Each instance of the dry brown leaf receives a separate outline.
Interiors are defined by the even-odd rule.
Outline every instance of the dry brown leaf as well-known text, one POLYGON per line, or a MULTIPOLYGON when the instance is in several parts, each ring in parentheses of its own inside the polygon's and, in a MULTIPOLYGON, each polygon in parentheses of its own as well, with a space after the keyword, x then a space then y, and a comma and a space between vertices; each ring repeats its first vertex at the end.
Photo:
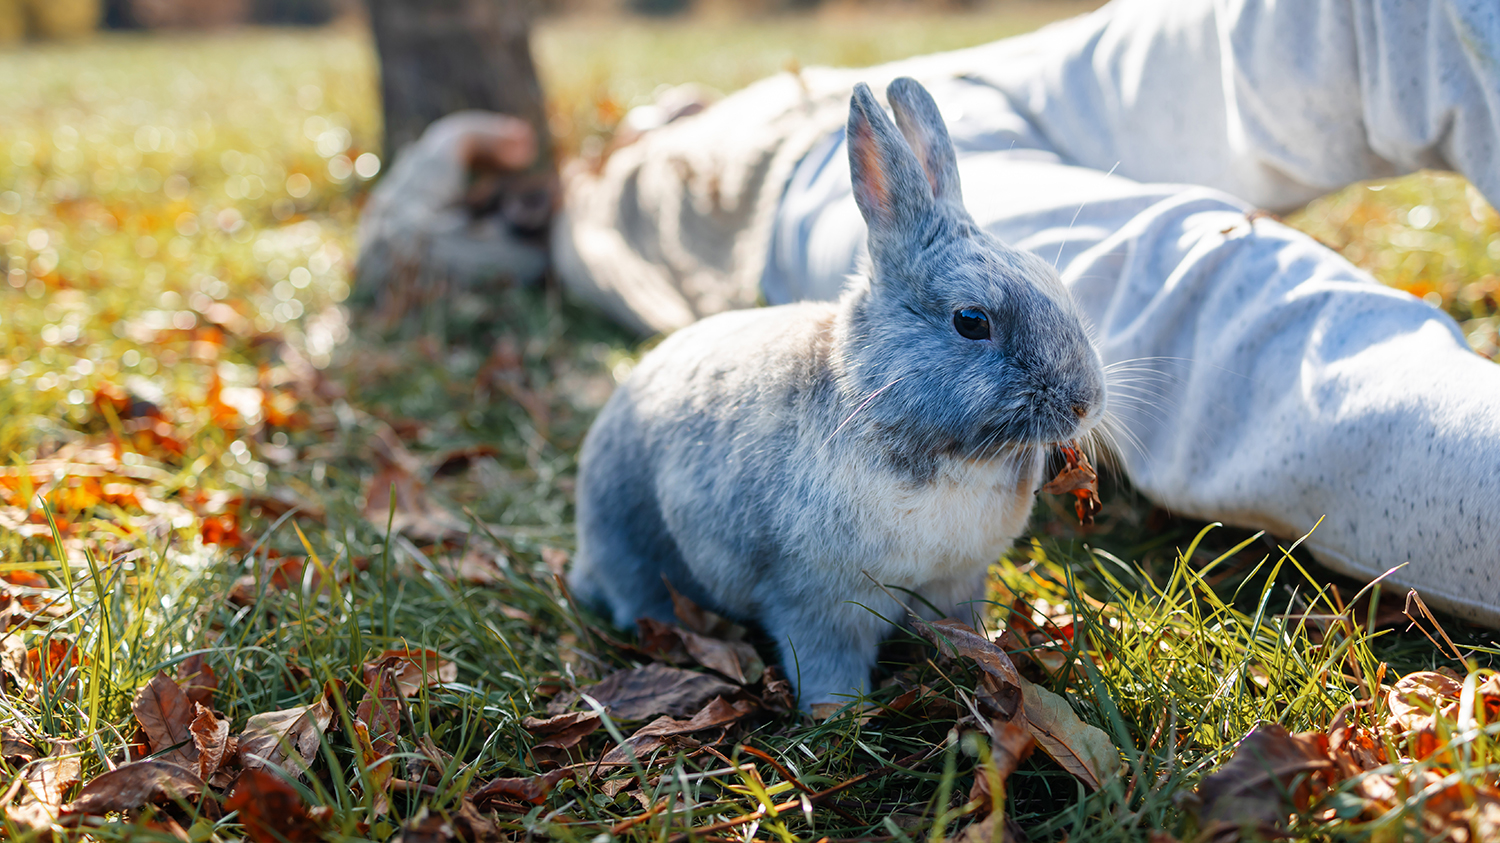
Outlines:
POLYGON ((456 474, 468 470, 472 463, 479 460, 499 456, 501 451, 493 445, 471 445, 442 452, 434 456, 430 461, 433 466, 432 472, 435 476, 456 474))
POLYGON ((546 797, 559 782, 575 775, 573 771, 565 769, 558 769, 541 775, 518 778, 503 778, 494 780, 470 794, 475 804, 482 807, 488 802, 499 801, 518 802, 539 805, 543 803, 546 797))
POLYGON ((70 639, 59 636, 52 636, 26 652, 26 673, 31 683, 44 683, 48 680, 60 676, 67 668, 77 666, 80 662, 80 656, 76 644, 70 639))
POLYGON ((1040 748, 1058 764, 1095 790, 1118 773, 1120 762, 1119 750, 1102 729, 1083 723, 1064 698, 1023 679, 1022 684, 1024 712, 1028 728, 1040 748))
POLYGON ((953 658, 966 658, 982 670, 982 682, 1001 718, 1007 719, 1016 718, 1021 701, 1021 678, 1009 656, 996 644, 977 632, 969 625, 953 619, 944 619, 932 622, 914 618, 913 627, 917 633, 936 646, 941 654, 953 658))
POLYGON ((686 629, 702 635, 723 640, 742 640, 747 632, 745 628, 716 613, 701 606, 676 590, 671 582, 663 578, 669 591, 674 607, 674 614, 686 629))
POLYGON ((264 770, 252 769, 241 775, 224 806, 226 811, 236 812, 247 837, 254 843, 313 843, 324 836, 329 811, 325 808, 309 810, 296 789, 282 779, 264 770))
POLYGON ((439 784, 444 773, 451 765, 452 756, 438 748, 428 735, 420 735, 413 740, 418 752, 406 759, 406 774, 408 780, 433 785, 439 784))
POLYGON ((304 774, 319 748, 321 737, 335 715, 326 690, 315 704, 251 716, 239 738, 238 753, 241 763, 247 770, 257 770, 271 764, 285 767, 290 760, 293 768, 304 774))
POLYGON ((425 484, 417 475, 422 470, 421 462, 408 452, 386 425, 382 425, 371 439, 372 451, 381 467, 369 485, 361 511, 368 521, 383 533, 389 525, 392 532, 434 541, 464 536, 468 531, 465 521, 437 504, 430 498, 425 484), (392 508, 392 488, 396 499, 392 508))
MULTIPOLYGON (((439 558, 435 564, 455 580, 475 585, 493 585, 506 581, 505 564, 506 558, 503 552, 485 543, 473 541, 464 550, 460 556, 439 558)), ((509 617, 514 617, 509 610, 514 607, 502 606, 501 611, 509 617)), ((524 621, 532 619, 524 612, 520 612, 524 621)))
POLYGON ((544 748, 567 749, 573 747, 601 726, 601 718, 594 712, 571 712, 543 719, 532 717, 525 718, 522 722, 522 727, 535 736, 543 739, 532 746, 535 749, 544 748))
POLYGON ((992 735, 989 763, 976 768, 975 781, 970 792, 970 801, 979 803, 982 811, 1003 812, 1005 797, 1005 783, 1023 761, 1029 757, 1035 746, 1035 741, 1026 725, 1012 720, 995 719, 991 724, 992 735))
POLYGON ((569 564, 569 554, 564 550, 550 546, 543 546, 540 552, 543 561, 550 573, 557 577, 564 577, 569 564))
POLYGON ((80 780, 81 762, 72 743, 64 741, 56 741, 48 757, 36 760, 26 767, 18 796, 5 809, 6 819, 22 828, 35 830, 47 828, 59 817, 65 792, 80 780))
MULTIPOLYGON (((5 633, 0 628, 0 671, 19 688, 26 688, 28 684, 29 670, 26 647, 19 635, 5 633)), ((0 682, 0 689, 6 683, 0 682)))
POLYGON ((195 717, 192 703, 179 685, 163 672, 159 672, 139 690, 132 704, 133 713, 148 737, 151 751, 162 760, 194 769, 198 763, 198 754, 190 727, 195 717))
POLYGON ((97 777, 84 786, 77 799, 63 808, 68 813, 100 816, 109 813, 136 809, 150 803, 193 801, 202 793, 205 786, 203 779, 187 768, 177 764, 155 759, 150 759, 121 766, 97 777))
POLYGON ((639 650, 652 658, 665 662, 678 665, 690 664, 693 660, 683 643, 679 628, 663 623, 649 617, 642 617, 637 619, 639 650))
POLYGON ((1225 843, 1238 840, 1243 832, 1270 838, 1284 833, 1291 812, 1305 810, 1333 781, 1337 768, 1327 753, 1327 735, 1315 732, 1292 734, 1278 724, 1259 723, 1239 742, 1231 759, 1201 782, 1195 793, 1182 800, 1199 821, 1200 838, 1225 843))
POLYGON ((229 738, 229 721, 218 718, 210 709, 199 703, 194 703, 195 716, 189 727, 193 742, 198 754, 197 763, 197 774, 203 781, 208 781, 219 768, 225 756, 229 738))
POLYGON ((501 839, 498 828, 494 822, 480 813, 470 798, 464 797, 457 811, 446 814, 430 814, 426 807, 421 808, 416 816, 402 826, 392 843, 447 843, 455 838, 466 843, 492 843, 501 839))
POLYGON ((212 701, 218 686, 218 679, 212 668, 206 663, 201 654, 195 653, 184 660, 178 667, 178 684, 191 702, 212 708, 212 701))
POLYGON ((403 697, 416 696, 423 687, 431 687, 456 681, 458 669, 454 663, 442 658, 433 650, 403 650, 386 650, 363 665, 363 672, 368 683, 373 674, 383 667, 391 668, 396 687, 403 697))
POLYGON ((1092 524, 1095 516, 1102 507, 1097 492, 1098 488, 1097 475, 1083 451, 1073 446, 1059 444, 1058 448, 1066 463, 1060 473, 1043 485, 1039 492, 1058 495, 1069 494, 1075 495, 1075 510, 1081 524, 1092 524))
POLYGON ((773 665, 767 667, 763 675, 763 686, 759 697, 762 704, 768 711, 779 713, 787 712, 796 708, 796 698, 794 690, 789 680, 782 676, 779 668, 773 665))
POLYGON ((714 638, 685 629, 666 625, 647 617, 637 619, 641 642, 640 649, 648 654, 676 664, 692 661, 709 668, 742 685, 757 683, 765 670, 765 665, 751 644, 744 641, 733 641, 714 638))
POLYGON ((401 730, 404 707, 404 696, 396 679, 399 659, 384 659, 376 662, 366 663, 363 668, 364 682, 368 690, 356 709, 355 718, 367 725, 373 748, 377 755, 386 755, 394 750, 396 738, 401 730))
POLYGON ((0 729, 0 757, 13 767, 19 768, 41 757, 40 751, 19 732, 8 725, 2 725, 0 729))
POLYGON ((696 712, 709 700, 717 696, 733 696, 738 688, 714 676, 653 663, 642 667, 618 671, 585 691, 608 710, 611 717, 622 720, 642 720, 658 715, 687 716, 696 712))
MULTIPOLYGON (((374 792, 372 810, 374 816, 382 816, 389 812, 388 792, 394 772, 394 762, 387 754, 389 750, 383 751, 373 744, 367 725, 360 718, 353 721, 354 743, 360 754, 361 766, 365 769, 367 782, 374 792)), ((390 748, 394 749, 394 744, 390 743, 390 748)))
POLYGON ((1437 672, 1424 671, 1410 674, 1397 681, 1387 696, 1387 705, 1390 715, 1388 722, 1395 732, 1402 733, 1432 728, 1434 714, 1438 713, 1451 721, 1455 716, 1463 686, 1461 681, 1437 672))
POLYGON ((662 716, 638 730, 628 738, 625 743, 610 750, 599 763, 603 766, 630 764, 632 755, 639 759, 660 747, 669 744, 672 737, 691 734, 719 727, 727 726, 757 712, 760 707, 756 703, 746 700, 731 702, 722 697, 716 697, 690 718, 683 720, 662 716))
POLYGON ((443 816, 429 813, 425 805, 416 815, 403 824, 395 836, 391 839, 391 843, 447 843, 457 838, 457 831, 451 822, 443 816))

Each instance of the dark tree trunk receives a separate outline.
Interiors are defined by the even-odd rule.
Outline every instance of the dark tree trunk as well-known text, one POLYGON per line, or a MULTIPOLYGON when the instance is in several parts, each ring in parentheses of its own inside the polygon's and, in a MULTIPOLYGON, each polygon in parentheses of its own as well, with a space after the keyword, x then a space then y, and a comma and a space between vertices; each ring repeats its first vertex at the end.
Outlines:
POLYGON ((526 0, 367 0, 380 63, 387 158, 393 158, 403 146, 416 140, 431 122, 451 112, 474 108, 509 114, 526 120, 537 133, 541 167, 552 169, 551 146, 541 91, 529 47, 528 26, 532 4, 526 0))
POLYGON ((365 209, 361 225, 374 233, 362 245, 353 301, 376 304, 377 321, 430 332, 464 322, 483 323, 499 305, 494 292, 507 287, 535 285, 544 278, 548 263, 547 233, 560 189, 540 86, 529 47, 528 26, 534 0, 367 0, 381 70, 386 160, 393 163, 365 209), (416 169, 399 167, 402 151, 419 140, 430 124, 452 113, 471 109, 507 115, 528 124, 535 137, 521 154, 497 140, 495 119, 486 123, 492 134, 440 135, 429 149, 413 153, 416 169), (430 157, 442 148, 468 173, 462 195, 434 198, 408 184, 448 159, 430 157), (454 214, 465 216, 465 224, 456 229, 454 214))

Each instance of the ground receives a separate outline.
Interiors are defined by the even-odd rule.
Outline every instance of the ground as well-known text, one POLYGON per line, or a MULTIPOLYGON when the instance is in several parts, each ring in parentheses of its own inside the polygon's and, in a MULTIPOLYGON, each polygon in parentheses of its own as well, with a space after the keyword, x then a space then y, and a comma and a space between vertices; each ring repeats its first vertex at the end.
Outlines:
MULTIPOLYGON (((1055 691, 1063 745, 1097 725, 1119 763, 1091 787, 1085 774, 1038 751, 993 791, 970 790, 1004 743, 978 650, 935 656, 915 639, 892 647, 874 711, 856 706, 820 719, 778 711, 775 683, 723 671, 750 712, 704 715, 728 728, 689 729, 619 766, 590 765, 641 723, 594 716, 575 694, 622 667, 658 661, 708 665, 700 651, 745 653, 708 626, 693 638, 634 639, 571 605, 556 579, 572 543, 570 490, 579 439, 615 381, 627 374, 641 347, 550 289, 497 292, 484 319, 440 335, 381 337, 347 305, 358 209, 381 164, 372 48, 358 29, 119 37, 0 51, 0 129, 0 298, 0 541, 4 754, 8 833, 61 821, 106 837, 277 840, 246 788, 204 775, 217 801, 154 797, 87 811, 101 774, 145 754, 200 765, 210 755, 165 711, 173 705, 241 742, 200 774, 255 766, 245 749, 269 712, 297 712, 293 732, 307 737, 305 777, 285 747, 265 749, 292 781, 283 835, 444 837, 421 817, 456 817, 446 835, 592 839, 603 831, 660 841, 693 827, 702 837, 941 839, 960 830, 999 803, 1030 839, 1145 839, 1152 830, 1188 837, 1214 813, 1189 810, 1183 796, 1261 720, 1320 735, 1349 704, 1376 722, 1394 678, 1421 669, 1488 669, 1493 635, 1443 618, 1409 630, 1392 605, 1343 611, 1358 589, 1266 539, 1171 518, 1107 477, 1100 524, 1079 529, 1061 498, 1040 503, 1032 537, 996 566, 992 626, 1031 686, 1055 691), (84 783, 48 796, 32 787, 48 756, 84 783), (591 731, 566 738, 531 719, 567 710, 591 731), (463 820, 474 804, 497 826, 463 820)), ((733 19, 545 21, 535 44, 561 147, 584 152, 659 85, 695 80, 728 90, 795 63, 861 64, 992 40, 1076 7, 1024 3, 961 13, 833 14, 750 24, 733 19)), ((1290 220, 1378 276, 1450 310, 1480 353, 1495 357, 1500 218, 1461 178, 1426 174, 1353 188, 1316 202, 1290 220)), ((1299 837, 1361 837, 1403 830, 1447 785, 1381 801, 1345 781, 1295 820, 1299 837)), ((1412 750, 1396 732, 1388 750, 1405 780, 1478 768, 1461 808, 1490 805, 1490 731, 1460 740, 1442 717, 1425 727, 1440 749, 1412 750), (1465 741, 1462 764, 1440 747, 1465 741)))

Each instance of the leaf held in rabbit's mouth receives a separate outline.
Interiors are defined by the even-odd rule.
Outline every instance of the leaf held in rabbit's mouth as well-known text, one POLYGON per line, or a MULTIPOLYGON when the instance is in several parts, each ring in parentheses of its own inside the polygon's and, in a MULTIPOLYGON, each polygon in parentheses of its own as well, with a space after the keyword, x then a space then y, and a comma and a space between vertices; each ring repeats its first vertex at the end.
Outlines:
POLYGON ((1057 449, 1065 461, 1061 470, 1038 491, 1058 495, 1071 494, 1075 496, 1075 510, 1081 524, 1088 525, 1093 523, 1094 517, 1103 508, 1097 493, 1098 487, 1097 474, 1084 453, 1073 444, 1058 443, 1057 449))

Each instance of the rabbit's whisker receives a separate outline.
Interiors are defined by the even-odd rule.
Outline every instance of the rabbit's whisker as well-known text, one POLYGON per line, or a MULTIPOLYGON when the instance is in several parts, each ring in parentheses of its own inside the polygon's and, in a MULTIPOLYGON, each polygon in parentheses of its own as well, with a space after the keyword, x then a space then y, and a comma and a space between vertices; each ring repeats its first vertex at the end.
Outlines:
POLYGON ((826 446, 862 411, 877 397, 885 391, 905 379, 905 375, 895 379, 874 391, 846 417, 834 431, 823 441, 822 446, 826 446))
MULTIPOLYGON (((1058 253, 1054 259, 1053 266, 1056 269, 1069 235, 1077 220, 1086 204, 1086 202, 1080 204, 1064 234, 1063 238, 1059 245, 1058 253)), ((1112 175, 1119 166, 1121 162, 1117 161, 1106 174, 1106 178, 1112 175)))

